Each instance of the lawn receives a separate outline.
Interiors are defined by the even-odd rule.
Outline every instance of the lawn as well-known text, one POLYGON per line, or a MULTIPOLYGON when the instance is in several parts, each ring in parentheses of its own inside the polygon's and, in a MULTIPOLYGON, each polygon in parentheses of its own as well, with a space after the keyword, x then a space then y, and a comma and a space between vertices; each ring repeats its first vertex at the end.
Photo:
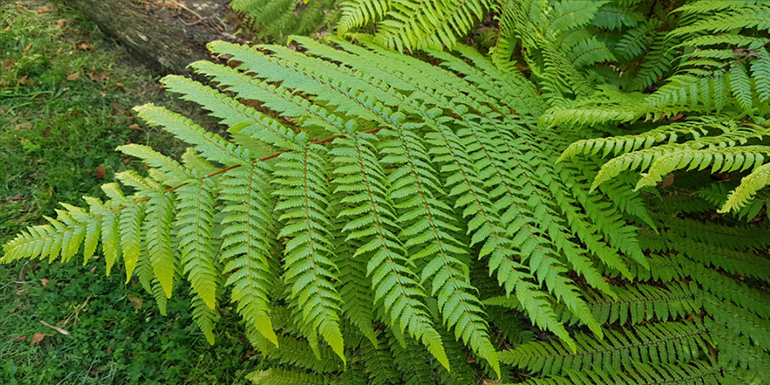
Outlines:
MULTIPOLYGON (((54 3, 42 1, 7 1, 0 5, 0 245, 8 242, 20 229, 45 222, 44 216, 54 216, 59 201, 83 206, 83 194, 103 198, 99 185, 114 180, 114 173, 129 169, 144 171, 144 165, 115 151, 115 147, 129 143, 145 144, 175 156, 184 150, 174 139, 135 120, 130 107, 152 101, 177 111, 199 113, 160 90, 157 79, 77 12, 54 3)), ((116 267, 107 278, 102 261, 97 256, 84 265, 82 261, 26 261, 0 267, 0 384, 189 384, 242 383, 243 374, 259 367, 258 357, 248 346, 229 307, 222 307, 223 320, 214 346, 210 347, 191 319, 186 287, 180 284, 168 306, 168 317, 161 316, 153 300, 132 278, 126 285, 125 271, 116 267)))

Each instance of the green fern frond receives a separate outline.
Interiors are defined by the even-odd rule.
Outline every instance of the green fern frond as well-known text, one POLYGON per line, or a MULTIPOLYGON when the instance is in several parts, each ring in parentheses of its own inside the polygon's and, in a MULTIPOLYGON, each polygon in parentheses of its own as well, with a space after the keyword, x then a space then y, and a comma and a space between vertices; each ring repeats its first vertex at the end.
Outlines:
POLYGON ((615 369, 602 369, 598 368, 581 372, 572 370, 566 372, 565 377, 557 376, 541 379, 536 379, 519 383, 523 385, 547 385, 564 384, 585 385, 609 383, 620 383, 634 385, 658 384, 662 383, 671 384, 679 384, 706 383, 711 384, 734 383, 730 374, 725 374, 720 367, 703 361, 697 361, 687 365, 647 365, 640 363, 634 363, 631 371, 622 371, 615 369))
POLYGON ((321 146, 308 146, 301 152, 289 152, 281 154, 274 173, 276 184, 282 186, 273 193, 282 198, 276 209, 283 212, 280 219, 286 223, 278 236, 287 239, 285 253, 284 266, 285 272, 283 278, 291 288, 291 296, 298 301, 297 305, 307 323, 317 330, 338 356, 345 362, 343 337, 339 325, 340 319, 338 314, 342 300, 333 282, 339 279, 338 269, 331 257, 332 237, 328 230, 331 226, 332 221, 326 213, 328 191, 324 159, 316 153, 325 151, 321 146))
POLYGON ((325 385, 328 380, 326 376, 312 374, 276 368, 272 368, 265 370, 252 372, 245 377, 256 385, 293 385, 297 384, 310 385, 325 385))
POLYGON ((339 176, 335 179, 336 188, 334 192, 347 192, 355 194, 342 199, 342 203, 349 203, 351 207, 340 212, 339 216, 346 217, 348 222, 342 231, 349 232, 348 239, 356 239, 363 243, 356 251, 353 257, 366 254, 370 256, 367 266, 367 275, 371 276, 375 302, 382 302, 388 315, 388 322, 401 331, 405 330, 428 347, 431 353, 445 367, 449 370, 449 364, 440 339, 429 318, 426 309, 420 299, 425 296, 413 273, 406 263, 405 250, 396 236, 396 216, 387 196, 387 184, 370 140, 375 138, 354 134, 353 138, 335 138, 336 147, 329 152, 334 156, 333 163, 337 164, 334 174, 339 176))
POLYGON ((227 203, 222 211, 229 215, 221 222, 226 226, 221 235, 224 239, 221 259, 225 264, 224 273, 229 275, 226 284, 233 286, 231 296, 237 303, 237 311, 264 336, 278 346, 278 341, 268 315, 270 302, 268 292, 275 273, 270 262, 272 249, 265 239, 270 233, 268 229, 272 220, 271 215, 271 200, 263 184, 268 174, 262 169, 263 165, 256 164, 234 169, 226 175, 220 197, 227 203))
POLYGON ((654 365, 684 363, 698 359, 707 348, 703 339, 707 332, 701 323, 658 323, 635 327, 633 331, 628 329, 614 330, 605 330, 605 340, 600 341, 588 336, 577 334, 575 338, 579 349, 574 353, 570 352, 560 344, 547 342, 535 342, 522 345, 514 349, 498 353, 503 363, 531 371, 555 375, 561 375, 573 372, 588 371, 597 366, 604 368, 618 370, 633 370, 637 361, 654 365))

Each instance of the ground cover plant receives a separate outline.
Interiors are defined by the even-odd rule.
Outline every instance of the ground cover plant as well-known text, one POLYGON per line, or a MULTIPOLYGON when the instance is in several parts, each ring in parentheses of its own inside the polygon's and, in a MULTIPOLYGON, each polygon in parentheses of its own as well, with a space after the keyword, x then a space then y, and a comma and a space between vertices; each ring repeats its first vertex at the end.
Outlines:
MULTIPOLYGON (((141 161, 117 154, 113 148, 131 142, 163 148, 170 154, 183 153, 184 146, 158 131, 140 125, 131 112, 131 106, 151 100, 179 111, 192 111, 162 94, 155 77, 129 59, 130 55, 102 36, 98 29, 74 11, 46 1, 13 1, 0 4, 0 191, 0 244, 11 240, 19 230, 54 214, 58 201, 79 204, 83 195, 100 195, 99 184, 113 180, 115 173, 130 169, 146 172, 141 161)), ((168 317, 160 317, 151 297, 145 294, 137 283, 126 285, 121 266, 106 279, 104 267, 84 266, 77 260, 63 265, 31 262, 0 266, 0 384, 166 383, 236 383, 244 380, 241 371, 252 366, 249 351, 236 327, 221 335, 220 344, 211 348, 194 325, 183 291, 170 303, 168 317), (40 320, 69 332, 66 336, 42 324, 40 320)))
POLYGON ((770 383, 770 355, 770 267, 766 201, 770 67, 770 9, 761 1, 526 0, 461 2, 361 1, 343 2, 337 36, 322 41, 293 35, 290 46, 210 43, 211 52, 231 59, 230 66, 198 61, 191 66, 218 87, 171 75, 161 80, 167 90, 202 106, 229 128, 227 138, 205 130, 187 117, 151 103, 135 108, 139 117, 191 146, 179 161, 141 144, 122 145, 119 150, 150 165, 147 176, 129 170, 115 174, 120 183, 103 184, 105 199, 85 198, 87 209, 65 204, 47 224, 30 227, 5 245, 3 263, 26 259, 104 259, 108 271, 121 261, 128 281, 135 277, 166 314, 179 286, 189 282, 191 315, 210 343, 216 343, 222 307, 231 306, 240 315, 250 340, 271 367, 247 375, 255 383, 379 384, 424 383, 633 384, 770 383), (497 21, 474 33, 475 48, 460 43, 460 38, 489 17, 497 21), (375 35, 345 33, 374 26, 375 35))

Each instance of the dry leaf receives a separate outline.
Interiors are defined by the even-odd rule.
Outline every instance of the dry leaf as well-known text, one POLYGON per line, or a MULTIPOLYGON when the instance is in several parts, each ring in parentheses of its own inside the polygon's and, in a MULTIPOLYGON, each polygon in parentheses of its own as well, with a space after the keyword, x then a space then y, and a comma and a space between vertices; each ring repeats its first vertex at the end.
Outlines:
POLYGON ((37 11, 37 14, 47 13, 51 12, 51 10, 47 8, 42 8, 37 11))
POLYGON ((91 52, 95 49, 94 48, 88 44, 87 40, 82 40, 75 43, 73 52, 75 52, 79 49, 84 51, 91 52))
POLYGON ((100 92, 100 94, 102 97, 106 97, 106 93, 102 92, 100 92))
POLYGON ((129 126, 129 129, 133 131, 142 131, 142 128, 137 124, 133 124, 129 126))
POLYGON ((18 12, 23 13, 25 12, 25 10, 22 6, 18 6, 17 9, 18 12))
POLYGON ((54 335, 52 334, 48 334, 44 333, 36 332, 32 338, 30 346, 33 346, 38 344, 39 343, 42 345, 44 342, 45 337, 51 337, 54 335))
POLYGON ((20 342, 26 340, 28 338, 25 334, 25 336, 21 336, 14 339, 13 342, 20 342))
POLYGON ((122 87, 125 86, 121 83, 117 82, 114 84, 118 87, 122 87))
POLYGON ((15 294, 18 296, 24 295, 22 294, 26 291, 23 289, 18 290, 15 294))
POLYGON ((104 179, 105 173, 106 175, 106 171, 103 166, 98 166, 95 168, 96 178, 99 179, 104 179))
POLYGON ((110 347, 108 347, 107 350, 107 354, 111 354, 115 351, 110 347))
POLYGON ((3 29, 6 31, 10 31, 11 29, 11 25, 9 25, 3 29))
POLYGON ((71 333, 66 330, 56 326, 51 325, 42 320, 39 322, 44 325, 64 335, 71 335, 69 334, 71 333))
POLYGON ((122 105, 118 103, 114 103, 113 106, 114 109, 120 111, 124 110, 125 109, 122 105))
POLYGON ((72 74, 67 77, 67 80, 72 81, 77 80, 79 78, 80 74, 81 73, 77 72, 73 74, 72 74))
POLYGON ((30 43, 23 49, 23 53, 28 53, 28 52, 31 48, 32 47, 32 43, 30 43))
POLYGON ((97 267, 98 266, 93 266, 93 267, 90 272, 93 273, 94 273, 97 267))
POLYGON ((59 19, 57 22, 57 28, 62 28, 65 24, 66 23, 66 19, 59 19))
POLYGON ((663 180, 660 184, 660 187, 663 188, 667 187, 673 184, 674 180, 674 174, 672 173, 668 175, 667 179, 663 180))
POLYGON ((135 309, 141 309, 143 304, 143 302, 140 298, 136 297, 131 297, 129 294, 128 298, 130 302, 134 302, 135 306, 135 309))
POLYGON ((51 128, 50 126, 46 128, 41 132, 41 135, 45 137, 46 137, 50 135, 51 128))
POLYGON ((9 60, 4 62, 4 67, 7 67, 14 66, 16 63, 12 61, 9 60))
POLYGON ((22 85, 26 84, 27 80, 27 76, 25 75, 18 79, 17 82, 22 85))
POLYGON ((46 278, 41 278, 40 280, 41 282, 41 286, 42 284, 43 288, 46 288, 49 280, 46 278))

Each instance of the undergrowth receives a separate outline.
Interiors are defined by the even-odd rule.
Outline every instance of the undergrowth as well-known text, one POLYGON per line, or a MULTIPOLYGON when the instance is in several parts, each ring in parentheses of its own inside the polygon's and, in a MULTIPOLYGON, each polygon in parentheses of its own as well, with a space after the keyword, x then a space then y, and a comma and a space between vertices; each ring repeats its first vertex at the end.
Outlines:
MULTIPOLYGON (((84 194, 100 195, 99 184, 115 179, 114 173, 130 169, 146 172, 142 162, 113 152, 115 147, 131 142, 164 148, 171 155, 180 153, 185 147, 167 135, 140 124, 129 108, 149 99, 178 111, 195 112, 190 106, 168 98, 157 85, 157 79, 75 11, 44 1, 11 1, 0 5, 0 178, 0 243, 6 242, 20 229, 41 220, 44 215, 55 215, 56 201, 77 203, 84 194)), ((235 320, 225 321, 234 327, 222 333, 220 346, 209 347, 194 327, 183 291, 171 304, 170 317, 161 317, 154 302, 137 286, 126 283, 117 276, 104 280, 104 269, 73 263, 63 264, 26 263, 0 266, 0 384, 14 384, 237 383, 244 380, 242 371, 255 365, 235 320), (34 346, 30 346, 35 333, 52 334, 34 346), (60 334, 39 321, 64 328, 70 335, 60 334)))

